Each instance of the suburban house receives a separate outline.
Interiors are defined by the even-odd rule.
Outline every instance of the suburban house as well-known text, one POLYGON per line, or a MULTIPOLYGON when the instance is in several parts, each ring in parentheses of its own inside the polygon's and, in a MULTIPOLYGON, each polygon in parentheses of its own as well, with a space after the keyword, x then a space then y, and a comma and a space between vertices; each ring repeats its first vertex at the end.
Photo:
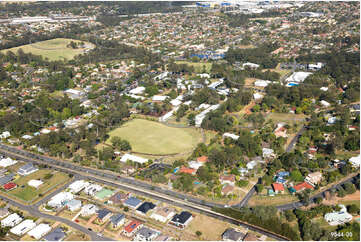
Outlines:
POLYGON ((245 237, 244 236, 243 241, 259 241, 258 237, 256 235, 249 233, 247 233, 245 237))
POLYGON ((229 228, 225 230, 225 231, 222 235, 222 240, 225 241, 242 241, 245 236, 246 235, 238 231, 233 228, 229 228))
POLYGON ((307 182, 313 186, 314 186, 320 183, 322 179, 322 173, 320 172, 315 172, 308 174, 309 175, 305 178, 305 182, 307 182))
POLYGON ((185 173, 193 175, 195 175, 197 170, 192 168, 188 168, 188 167, 183 166, 177 171, 180 173, 185 173))
POLYGON ((74 195, 72 193, 68 192, 61 192, 52 197, 50 201, 48 201, 47 205, 54 208, 59 208, 65 205, 66 203, 74 198, 74 195))
POLYGON ((130 197, 124 201, 124 206, 127 206, 131 208, 135 209, 143 202, 135 197, 130 197))
POLYGON ((2 220, 1 221, 1 226, 4 227, 13 227, 18 224, 23 220, 17 213, 14 213, 10 215, 9 216, 2 220))
POLYGON ((15 165, 18 161, 12 159, 8 157, 9 158, 4 158, 0 160, 0 166, 5 168, 6 167, 10 166, 15 165))
POLYGON ((9 210, 6 208, 0 208, 0 218, 4 218, 9 215, 9 210))
POLYGON ((273 183, 272 185, 273 191, 274 189, 275 194, 282 193, 284 192, 284 188, 283 184, 279 183, 273 183))
POLYGON ((234 140, 238 140, 239 136, 231 133, 224 133, 223 136, 223 138, 230 138, 234 140))
POLYGON ((154 230, 144 226, 143 227, 139 229, 139 230, 136 234, 134 238, 134 241, 151 241, 155 239, 161 233, 158 231, 154 230))
POLYGON ((139 206, 136 210, 137 213, 140 213, 144 215, 150 210, 155 208, 156 205, 150 202, 145 202, 139 206))
POLYGON ((124 227, 123 231, 122 231, 124 235, 128 237, 132 237, 143 225, 140 221, 134 220, 132 221, 128 224, 128 225, 124 227))
POLYGON ((353 167, 357 168, 360 167, 361 161, 361 155, 358 155, 358 156, 350 158, 349 161, 353 167))
POLYGON ((12 182, 8 182, 10 183, 7 183, 3 185, 3 189, 7 191, 10 191, 16 188, 17 188, 17 184, 12 182))
POLYGON ((206 156, 200 156, 202 157, 198 157, 196 161, 190 161, 188 164, 190 168, 197 170, 207 162, 208 162, 208 157, 206 156))
POLYGON ((45 236, 43 239, 46 241, 61 241, 66 237, 66 233, 64 232, 62 228, 59 227, 57 228, 53 231, 45 236))
POLYGON ((150 217, 156 220, 164 223, 170 219, 176 214, 176 210, 172 208, 166 207, 157 207, 151 215, 150 217))
POLYGON ((339 211, 325 214, 324 219, 332 226, 340 225, 351 221, 352 219, 352 215, 347 212, 347 208, 344 205, 340 204, 339 203, 339 207, 342 209, 339 211))
POLYGON ((66 203, 66 207, 71 211, 73 212, 80 209, 82 205, 82 202, 79 200, 73 199, 71 200, 66 203))
POLYGON ((306 182, 301 182, 303 183, 300 183, 294 186, 292 191, 290 190, 292 192, 297 192, 302 191, 306 189, 313 189, 313 186, 306 182))
POLYGON ((78 180, 76 181, 71 184, 70 184, 68 188, 70 192, 74 194, 78 193, 88 186, 89 186, 89 182, 85 182, 84 180, 78 180))
POLYGON ((25 176, 37 171, 39 169, 35 167, 34 167, 32 163, 28 163, 24 165, 25 166, 20 167, 18 171, 16 172, 20 175, 25 176))
POLYGON ((26 220, 25 220, 11 229, 10 232, 18 236, 22 236, 23 235, 32 229, 36 226, 35 222, 32 220, 28 219, 26 220))
POLYGON ((81 210, 81 215, 86 217, 94 214, 98 211, 98 207, 96 205, 92 204, 87 204, 83 206, 81 210))
POLYGON ((262 149, 263 158, 267 159, 266 158, 270 159, 275 157, 275 154, 273 149, 265 148, 262 149))
POLYGON ((124 225, 125 221, 125 215, 123 214, 115 214, 110 217, 110 222, 113 228, 116 228, 120 226, 124 225))
POLYGON ((231 174, 227 175, 221 175, 219 179, 221 183, 221 184, 225 184, 227 183, 233 185, 235 184, 235 178, 236 178, 234 174, 231 174))
POLYGON ((108 209, 100 209, 102 210, 98 210, 97 213, 97 217, 98 221, 100 221, 102 223, 106 222, 112 215, 112 212, 108 209))
POLYGON ((85 194, 92 196, 95 196, 96 193, 103 189, 103 187, 97 184, 92 184, 88 186, 84 189, 85 194))
POLYGON ((278 123, 276 129, 275 128, 274 133, 277 138, 280 137, 286 138, 288 137, 287 133, 287 129, 285 128, 285 124, 283 123, 278 123))
POLYGON ((192 214, 186 211, 183 211, 179 214, 174 215, 174 216, 169 223, 170 224, 180 228, 183 229, 188 225, 193 218, 192 214))
POLYGON ((221 192, 221 194, 225 196, 232 193, 234 189, 234 186, 229 184, 225 184, 222 189, 221 192))
POLYGON ((51 227, 47 224, 41 223, 34 228, 28 232, 28 235, 36 239, 36 240, 40 240, 40 238, 44 236, 46 234, 51 231, 51 227))
POLYGON ((129 196, 129 194, 118 192, 117 193, 113 195, 113 196, 109 198, 108 203, 118 205, 116 204, 120 204, 124 202, 129 196))
POLYGON ((143 164, 147 162, 148 162, 148 160, 144 158, 129 154, 125 154, 125 156, 124 154, 120 160, 122 162, 126 163, 128 160, 134 162, 138 163, 143 164))

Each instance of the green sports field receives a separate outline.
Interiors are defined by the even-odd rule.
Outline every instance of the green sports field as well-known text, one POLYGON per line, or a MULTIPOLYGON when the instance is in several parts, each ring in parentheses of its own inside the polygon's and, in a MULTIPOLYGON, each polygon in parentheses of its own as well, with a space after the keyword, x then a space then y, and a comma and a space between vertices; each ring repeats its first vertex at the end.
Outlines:
POLYGON ((69 60, 73 59, 76 55, 83 54, 86 49, 93 48, 94 45, 88 42, 84 42, 85 44, 85 48, 81 48, 73 49, 66 46, 72 41, 77 43, 82 41, 72 39, 56 38, 57 39, 48 40, 21 46, 3 50, 0 52, 6 53, 7 51, 11 51, 16 54, 20 48, 26 53, 31 53, 35 55, 41 55, 44 59, 47 58, 51 61, 59 60, 63 60, 65 59, 69 60))
POLYGON ((118 136, 129 141, 132 147, 132 151, 137 152, 160 155, 169 154, 188 152, 192 150, 196 145, 202 141, 202 136, 200 132, 193 128, 180 128, 170 127, 158 122, 139 119, 135 119, 126 123, 122 126, 114 130, 109 133, 110 138, 105 143, 110 144, 111 137, 118 136))

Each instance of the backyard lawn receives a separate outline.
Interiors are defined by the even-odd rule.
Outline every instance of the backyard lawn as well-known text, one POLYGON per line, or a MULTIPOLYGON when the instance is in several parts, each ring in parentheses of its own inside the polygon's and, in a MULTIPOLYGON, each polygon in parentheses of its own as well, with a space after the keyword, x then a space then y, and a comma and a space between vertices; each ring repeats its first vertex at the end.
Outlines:
POLYGON ((57 186, 66 182, 70 179, 67 174, 44 169, 45 170, 40 170, 31 174, 27 176, 22 176, 14 182, 19 186, 8 193, 12 195, 21 199, 25 201, 31 201, 39 197, 39 195, 51 190, 57 186), (28 185, 28 181, 33 180, 40 180, 44 183, 37 188, 32 187, 28 185), (53 176, 48 179, 45 179, 47 174, 52 174, 53 176))
POLYGON ((138 152, 157 155, 166 154, 170 154, 188 152, 195 147, 198 143, 202 142, 202 136, 200 132, 194 128, 180 128, 170 127, 158 122, 139 119, 135 119, 126 123, 122 126, 114 130, 109 133, 110 138, 106 142, 107 144, 111 144, 111 137, 118 136, 129 141, 134 152, 138 152))
POLYGON ((0 52, 5 53, 8 51, 12 51, 15 55, 20 48, 26 53, 31 53, 35 55, 40 55, 44 58, 48 58, 50 61, 61 60, 65 59, 69 60, 73 59, 76 55, 83 54, 86 49, 93 48, 93 44, 84 41, 86 48, 80 48, 74 49, 66 46, 72 41, 77 43, 82 41, 77 40, 61 38, 55 38, 57 39, 48 40, 21 46, 3 50, 0 52))

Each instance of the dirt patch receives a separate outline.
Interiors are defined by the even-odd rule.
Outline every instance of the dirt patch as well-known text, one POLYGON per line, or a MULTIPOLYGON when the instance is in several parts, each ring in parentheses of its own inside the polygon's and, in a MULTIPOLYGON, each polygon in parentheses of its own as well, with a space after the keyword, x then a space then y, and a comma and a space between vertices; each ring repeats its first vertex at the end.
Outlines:
POLYGON ((344 197, 343 198, 339 197, 336 196, 331 199, 333 200, 328 200, 324 199, 323 202, 323 204, 328 205, 335 205, 341 203, 345 201, 351 201, 360 200, 360 192, 358 189, 355 193, 347 195, 344 197))

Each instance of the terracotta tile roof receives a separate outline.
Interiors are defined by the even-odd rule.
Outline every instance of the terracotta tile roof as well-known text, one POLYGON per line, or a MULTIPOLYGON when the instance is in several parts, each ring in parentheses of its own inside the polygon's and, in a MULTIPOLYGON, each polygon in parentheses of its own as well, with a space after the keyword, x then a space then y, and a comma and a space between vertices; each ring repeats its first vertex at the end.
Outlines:
POLYGON ((305 189, 313 189, 313 186, 307 183, 308 182, 303 182, 301 183, 300 183, 294 186, 294 188, 297 192, 298 191, 305 189))
POLYGON ((208 157, 206 156, 202 156, 197 158, 197 162, 203 162, 203 163, 208 161, 208 157))
POLYGON ((279 183, 273 183, 272 186, 275 192, 276 191, 284 191, 284 187, 283 184, 279 183))
POLYGON ((196 171, 196 170, 191 168, 185 167, 184 166, 180 168, 179 172, 182 173, 194 174, 196 171))
POLYGON ((134 220, 130 222, 124 229, 126 232, 131 233, 140 225, 141 225, 141 222, 136 220, 134 220))

